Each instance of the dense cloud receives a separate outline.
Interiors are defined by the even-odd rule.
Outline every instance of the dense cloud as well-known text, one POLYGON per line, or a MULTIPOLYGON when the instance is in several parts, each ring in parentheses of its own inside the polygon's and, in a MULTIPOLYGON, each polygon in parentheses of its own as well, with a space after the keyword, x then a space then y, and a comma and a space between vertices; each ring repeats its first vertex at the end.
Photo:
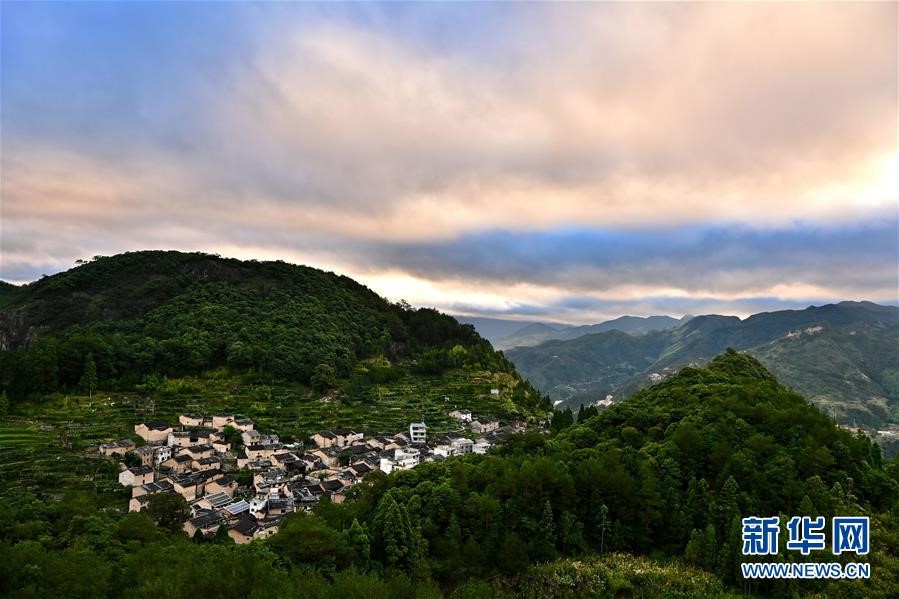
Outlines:
POLYGON ((897 101, 896 5, 875 3, 611 4, 456 6, 179 5, 11 7, 3 23, 2 277, 22 281, 69 266, 75 258, 149 247, 202 249, 240 257, 283 258, 347 272, 389 296, 464 312, 534 314, 579 321, 623 313, 723 311, 741 314, 771 307, 843 299, 896 301, 897 101))

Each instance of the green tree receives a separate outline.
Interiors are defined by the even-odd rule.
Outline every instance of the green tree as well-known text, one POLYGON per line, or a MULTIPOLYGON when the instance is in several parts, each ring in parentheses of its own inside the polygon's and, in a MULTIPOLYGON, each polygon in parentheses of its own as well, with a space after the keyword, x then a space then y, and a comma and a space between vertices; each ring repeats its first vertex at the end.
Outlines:
POLYGON ((547 561, 554 559, 556 555, 556 529, 551 502, 547 499, 544 506, 538 526, 538 537, 536 541, 535 553, 538 560, 547 561))
POLYGON ((585 541, 583 533, 583 525, 578 519, 576 515, 569 511, 564 511, 560 517, 559 524, 559 541, 563 552, 569 553, 583 550, 585 546, 585 541))
POLYGON ((498 561, 498 565, 503 572, 507 574, 516 574, 524 570, 528 564, 528 554, 527 547, 518 534, 514 532, 509 532, 504 538, 498 561))
POLYGON ((51 337, 44 337, 35 341, 29 351, 29 356, 32 362, 35 376, 36 387, 38 391, 49 393, 57 390, 58 386, 58 344, 56 340, 51 337))
POLYGON ((213 544, 222 545, 234 545, 235 543, 234 539, 228 534, 228 525, 223 524, 218 527, 212 541, 213 544))
POLYGON ((226 425, 223 429, 222 434, 226 442, 231 445, 232 449, 239 447, 242 442, 242 432, 238 429, 230 425, 226 425))
POLYGON ((93 353, 89 352, 86 358, 80 384, 81 388, 88 391, 90 397, 92 398, 92 394, 98 384, 97 369, 93 353))
POLYGON ((574 424, 574 417, 570 408, 567 408, 563 411, 555 411, 550 423, 550 428, 553 432, 557 432, 567 428, 574 424))
POLYGON ((151 495, 147 503, 147 512, 155 521, 159 527, 174 533, 181 531, 184 523, 188 518, 190 514, 190 509, 184 497, 178 493, 170 492, 168 493, 156 493, 151 495))
POLYGON ((316 366, 310 379, 310 385, 319 392, 323 392, 333 387, 336 382, 336 370, 332 365, 323 363, 316 366))
POLYGON ((739 495, 739 487, 733 476, 729 476, 715 502, 716 514, 716 520, 717 529, 723 538, 727 537, 733 517, 740 514, 740 510, 738 501, 739 495))
POLYGON ((344 540, 349 549, 352 563, 361 571, 366 571, 370 567, 371 555, 371 541, 367 530, 359 523, 358 519, 354 518, 351 527, 343 531, 344 540))
POLYGON ((128 452, 122 457, 122 461, 128 468, 133 467, 140 466, 141 462, 140 457, 134 452, 128 452))
POLYGON ((712 569, 717 565, 718 552, 715 528, 710 524, 703 530, 694 529, 691 534, 685 552, 685 558, 688 562, 700 567, 708 569, 712 569))
POLYGON ((388 567, 400 569, 408 569, 411 558, 413 540, 407 514, 404 509, 397 503, 392 494, 386 494, 379 503, 375 520, 377 524, 383 555, 388 567))
POLYGON ((302 512, 297 512, 284 519, 277 534, 267 542, 283 558, 296 566, 313 566, 326 572, 334 572, 336 568, 347 563, 348 550, 343 537, 339 532, 332 528, 320 517, 302 512))
POLYGON ((378 505, 374 518, 374 525, 379 552, 383 558, 388 569, 401 570, 417 580, 427 578, 427 546, 419 527, 411 522, 407 509, 397 501, 393 493, 387 493, 382 498, 378 505))
POLYGON ((130 512, 123 517, 118 523, 116 530, 116 536, 122 541, 138 541, 142 543, 146 543, 160 539, 162 535, 151 517, 146 513, 142 511, 140 512, 130 512))
POLYGON ((611 527, 612 523, 609 517, 609 508, 604 504, 599 507, 599 521, 600 543, 600 553, 605 552, 606 536, 611 527))

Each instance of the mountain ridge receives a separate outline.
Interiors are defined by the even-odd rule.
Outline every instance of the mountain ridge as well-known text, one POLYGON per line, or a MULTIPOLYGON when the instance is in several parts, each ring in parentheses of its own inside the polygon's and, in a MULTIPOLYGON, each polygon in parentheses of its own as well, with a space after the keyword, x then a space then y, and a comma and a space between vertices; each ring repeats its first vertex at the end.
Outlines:
POLYGON ((552 340, 570 340, 589 334, 595 334, 614 330, 634 335, 638 335, 673 327, 684 322, 686 317, 678 319, 665 315, 656 315, 643 317, 637 316, 624 315, 611 320, 589 325, 575 325, 560 327, 553 327, 540 323, 532 323, 507 336, 491 340, 495 347, 503 350, 518 347, 528 347, 552 340))
POLYGON ((629 341, 617 336, 598 340, 604 333, 505 351, 520 373, 563 406, 594 403, 610 394, 621 399, 685 366, 702 364, 728 347, 747 352, 759 358, 788 385, 796 388, 843 423, 877 427, 899 420, 899 387, 893 381, 899 379, 899 308, 866 302, 843 302, 797 310, 788 310, 756 314, 742 320, 734 316, 700 315, 673 329, 660 332, 656 337, 638 336, 629 341), (819 345, 819 354, 803 350, 798 340, 804 334, 803 342, 813 338, 819 345), (846 376, 830 367, 829 363, 844 365, 846 376), (816 378, 803 374, 810 371, 820 373, 816 378), (641 352, 639 360, 630 357, 641 352))

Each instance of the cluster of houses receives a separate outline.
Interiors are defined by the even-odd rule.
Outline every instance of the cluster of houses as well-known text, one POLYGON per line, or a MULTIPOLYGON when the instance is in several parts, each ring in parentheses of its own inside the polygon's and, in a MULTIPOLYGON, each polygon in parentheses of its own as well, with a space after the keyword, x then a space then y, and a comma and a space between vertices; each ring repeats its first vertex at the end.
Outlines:
POLYGON ((176 427, 160 420, 136 424, 134 431, 146 443, 140 446, 128 439, 100 444, 100 454, 121 458, 130 453, 136 454, 138 464, 121 470, 118 482, 133 489, 128 509, 138 511, 145 508, 155 493, 178 493, 188 502, 192 512, 183 529, 190 535, 216 533, 222 525, 236 542, 243 543, 276 533, 280 520, 287 514, 300 510, 309 510, 325 496, 336 504, 345 500, 353 486, 375 471, 389 472, 413 468, 421 462, 439 460, 470 453, 484 453, 507 434, 525 428, 523 421, 501 428, 497 420, 475 419, 469 411, 457 410, 449 414, 466 425, 471 434, 449 433, 429 441, 425 422, 414 422, 403 432, 366 438, 362 431, 351 429, 325 430, 312 435, 310 446, 281 443, 277 435, 259 433, 251 420, 230 414, 218 414, 210 418, 195 414, 182 414, 176 427), (252 473, 252 485, 239 485, 233 476, 235 469, 252 473))

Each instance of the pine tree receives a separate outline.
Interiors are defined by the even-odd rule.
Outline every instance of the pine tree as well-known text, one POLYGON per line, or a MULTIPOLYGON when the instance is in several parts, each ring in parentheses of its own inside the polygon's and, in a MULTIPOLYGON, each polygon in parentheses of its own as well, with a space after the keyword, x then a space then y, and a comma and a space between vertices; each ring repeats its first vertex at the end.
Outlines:
POLYGON ((716 522, 717 530, 724 539, 729 532, 730 525, 734 516, 740 514, 740 510, 738 501, 739 493, 739 487, 733 476, 729 476, 718 496, 716 503, 716 522))
POLYGON ((555 526, 552 507, 551 503, 548 499, 545 503, 538 526, 538 533, 539 537, 537 545, 537 558, 543 560, 550 560, 554 558, 556 554, 555 548, 556 538, 555 526))
POLYGON ((689 562, 705 569, 714 569, 717 563, 718 554, 717 541, 715 530, 710 523, 704 530, 695 529, 691 532, 690 539, 686 547, 685 554, 685 559, 689 562))
POLYGON ((343 532, 344 538, 353 555, 353 564, 362 571, 366 571, 370 567, 371 553, 371 543, 369 535, 366 529, 354 518, 351 527, 343 532))
POLYGON ((375 518, 379 534, 380 547, 388 568, 398 569, 408 572, 412 570, 412 566, 419 548, 406 511, 395 499, 393 493, 388 493, 380 500, 375 518))
POLYGON ((688 487, 686 505, 686 514, 688 521, 687 525, 689 529, 696 528, 703 528, 708 520, 710 498, 708 482, 703 478, 698 480, 691 478, 688 487))
POLYGON ((550 424, 551 430, 557 432, 573 425, 574 423, 574 417, 570 408, 567 408, 563 411, 555 411, 550 424))
POLYGON ((93 353, 88 353, 85 362, 83 374, 80 383, 81 387, 89 392, 89 397, 92 397, 93 390, 97 387, 98 383, 97 371, 93 353))
POLYGON ((803 497, 799 505, 799 514, 808 516, 812 517, 816 517, 821 514, 819 512, 810 498, 806 493, 803 497))
POLYGON ((600 541, 600 553, 604 553, 606 538, 606 534, 610 527, 611 523, 609 519, 609 509, 604 503, 599 510, 599 515, 600 541))

